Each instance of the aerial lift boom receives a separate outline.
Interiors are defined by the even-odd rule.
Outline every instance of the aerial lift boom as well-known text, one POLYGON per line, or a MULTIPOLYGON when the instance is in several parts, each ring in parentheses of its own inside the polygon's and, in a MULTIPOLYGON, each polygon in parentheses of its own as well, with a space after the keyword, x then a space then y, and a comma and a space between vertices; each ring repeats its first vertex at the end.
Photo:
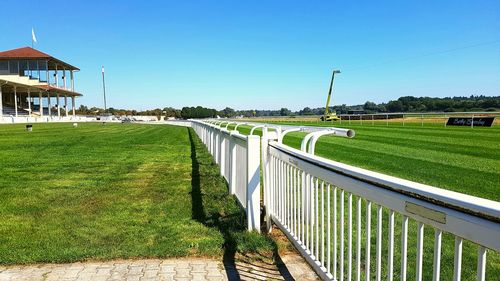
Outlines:
POLYGON ((331 81, 327 98, 324 116, 321 117, 321 120, 324 121, 337 121, 341 119, 335 114, 337 113, 334 112, 330 112, 329 109, 331 98, 335 74, 339 74, 340 72, 340 70, 333 70, 332 75, 331 81))

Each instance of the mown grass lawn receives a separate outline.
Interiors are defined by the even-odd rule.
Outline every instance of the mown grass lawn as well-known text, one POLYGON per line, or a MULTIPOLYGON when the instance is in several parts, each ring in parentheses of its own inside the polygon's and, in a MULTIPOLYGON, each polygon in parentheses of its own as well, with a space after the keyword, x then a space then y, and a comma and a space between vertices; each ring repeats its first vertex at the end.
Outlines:
POLYGON ((273 252, 276 246, 270 239, 245 231, 244 216, 234 198, 228 195, 226 183, 219 175, 211 157, 193 132, 183 127, 126 124, 99 124, 81 123, 76 129, 69 124, 35 124, 33 132, 29 133, 24 130, 24 125, 0 125, 0 264, 55 262, 67 262, 95 259, 154 257, 203 256, 217 257, 232 255, 237 251, 247 252, 252 251, 273 252))
MULTIPOLYGON (((351 139, 329 136, 321 137, 316 146, 316 154, 329 159, 410 180, 479 197, 500 201, 500 126, 489 128, 449 127, 445 128, 441 125, 427 124, 423 127, 418 124, 408 124, 404 127, 400 125, 390 124, 388 128, 385 124, 345 126, 345 124, 308 122, 296 123, 276 122, 276 124, 309 125, 316 126, 320 125, 354 129, 357 135, 351 139)), ((300 144, 306 133, 289 133, 284 139, 284 143, 293 147, 300 149, 300 144)), ((242 133, 248 133, 251 127, 239 126, 242 133)), ((261 130, 257 129, 257 134, 261 134, 261 130)))
MULTIPOLYGON (((441 125, 425 123, 423 128, 418 124, 408 124, 404 127, 396 124, 387 124, 341 126, 336 122, 335 127, 347 127, 356 130, 356 136, 352 139, 328 136, 322 137, 316 145, 316 154, 332 160, 427 184, 500 202, 500 127, 485 128, 451 127, 445 128, 441 125)), ((450 234, 444 232, 442 246, 441 280, 452 280, 453 272, 454 237, 450 234)), ((476 280, 477 246, 469 242, 464 242, 462 273, 462 280, 476 280)), ((417 223, 410 219, 408 247, 408 280, 415 280, 417 223)), ((424 269, 432 268, 433 256, 434 230, 426 226, 424 234, 424 269)), ((395 280, 399 280, 400 268, 401 215, 396 215, 394 272, 395 280)), ((488 252, 487 280, 497 280, 500 275, 500 253, 488 252)), ((371 261, 372 277, 375 273, 375 248, 376 234, 374 230, 376 223, 376 206, 372 206, 371 261)), ((305 133, 291 133, 284 138, 284 143, 298 149, 305 133)), ((388 213, 385 209, 383 217, 383 250, 387 250, 388 213)), ((282 124, 324 126, 332 126, 332 124, 309 122, 298 123, 274 122, 278 125, 282 124)), ((383 252, 383 278, 386 279, 387 252, 383 252)), ((247 135, 252 127, 239 125, 238 130, 247 135)), ((424 270, 424 280, 432 280, 432 270, 424 270)), ((365 231, 365 206, 363 202, 362 213, 363 219, 361 230, 365 231)), ((363 236, 362 259, 364 259, 365 239, 363 236)), ((357 233, 353 233, 353 241, 355 241, 357 233)), ((345 204, 345 214, 347 214, 347 202, 345 204)), ((357 210, 354 203, 353 214, 357 210)), ((261 130, 257 129, 257 134, 261 134, 261 130)), ((356 221, 353 226, 356 230, 356 221)), ((230 129, 235 127, 231 124, 230 129)))

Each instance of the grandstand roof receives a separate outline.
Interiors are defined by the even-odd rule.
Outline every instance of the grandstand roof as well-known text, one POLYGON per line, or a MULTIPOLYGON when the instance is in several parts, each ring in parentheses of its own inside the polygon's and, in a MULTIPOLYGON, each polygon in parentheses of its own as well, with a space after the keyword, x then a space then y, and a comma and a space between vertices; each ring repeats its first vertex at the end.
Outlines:
POLYGON ((60 60, 40 51, 30 47, 24 47, 0 52, 0 60, 9 60, 14 59, 23 60, 21 59, 31 60, 35 59, 46 60, 49 62, 49 69, 55 69, 56 64, 60 69, 64 68, 68 70, 78 70, 80 69, 60 60))

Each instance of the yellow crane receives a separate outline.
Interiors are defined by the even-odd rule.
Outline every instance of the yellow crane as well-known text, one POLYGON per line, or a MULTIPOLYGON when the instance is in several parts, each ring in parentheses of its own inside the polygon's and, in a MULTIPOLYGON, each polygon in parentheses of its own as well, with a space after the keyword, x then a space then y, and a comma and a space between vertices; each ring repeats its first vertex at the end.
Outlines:
POLYGON ((332 75, 330 86, 327 98, 326 104, 325 111, 324 115, 319 118, 323 121, 339 121, 340 119, 341 118, 336 115, 336 112, 330 112, 329 109, 331 98, 334 80, 335 74, 337 74, 341 73, 340 70, 333 70, 332 75))

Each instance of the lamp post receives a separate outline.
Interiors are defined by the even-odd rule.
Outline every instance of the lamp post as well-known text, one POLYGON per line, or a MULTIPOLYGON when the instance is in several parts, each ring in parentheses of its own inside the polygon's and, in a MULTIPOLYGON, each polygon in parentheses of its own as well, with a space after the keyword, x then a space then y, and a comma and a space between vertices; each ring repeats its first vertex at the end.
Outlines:
POLYGON ((106 96, 105 78, 105 73, 104 66, 102 66, 102 75, 103 91, 104 105, 104 109, 105 113, 107 111, 106 96))

